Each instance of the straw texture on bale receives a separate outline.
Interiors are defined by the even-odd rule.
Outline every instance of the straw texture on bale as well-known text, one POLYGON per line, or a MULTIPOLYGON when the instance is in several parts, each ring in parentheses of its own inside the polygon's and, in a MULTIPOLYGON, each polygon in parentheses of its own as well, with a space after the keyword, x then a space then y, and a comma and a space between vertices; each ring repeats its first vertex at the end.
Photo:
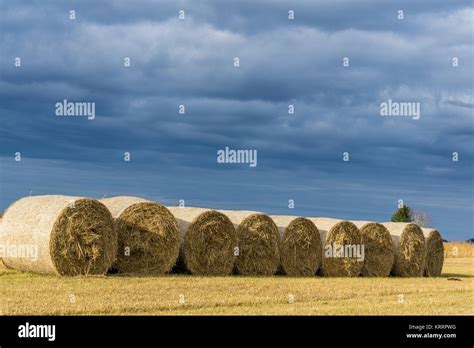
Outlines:
POLYGON ((323 249, 322 266, 320 269, 320 273, 325 276, 334 277, 357 277, 361 272, 363 265, 362 255, 357 255, 357 247, 362 253, 362 240, 360 232, 356 225, 348 221, 329 218, 309 218, 316 226, 319 230, 323 249), (339 252, 342 247, 344 254, 340 255, 339 252))
POLYGON ((394 258, 393 243, 390 233, 386 227, 379 223, 366 221, 351 221, 359 228, 362 239, 362 243, 364 247, 364 263, 362 268, 361 275, 365 277, 385 277, 389 275, 393 265, 394 258))
MULTIPOLYGON (((8 268, 8 265, 7 267, 0 256, 0 263, 6 268, 8 268)), ((1 223, 3 215, 3 213, 0 213, 0 223, 1 223)))
POLYGON ((423 233, 420 227, 413 223, 392 222, 382 223, 389 231, 391 235, 394 247, 394 263, 391 272, 393 275, 403 277, 419 277, 423 275, 425 264, 426 251, 425 240, 423 233))
POLYGON ((440 276, 442 271, 444 260, 444 248, 442 238, 440 234, 436 229, 426 228, 422 228, 423 233, 425 237, 426 247, 426 255, 424 275, 431 277, 435 277, 440 276))
POLYGON ((237 237, 235 229, 230 220, 223 214, 214 210, 202 208, 184 207, 167 207, 177 220, 180 232, 180 239, 181 243, 178 269, 182 270, 184 269, 193 274, 202 275, 228 275, 232 273, 235 261, 235 250, 237 247, 237 237))
POLYGON ((290 276, 314 276, 321 265, 322 252, 321 242, 318 230, 314 223, 307 219, 302 217, 288 216, 270 216, 277 226, 280 234, 281 242, 281 268, 283 273, 290 276))
POLYGON ((8 208, 3 217, 0 226, 0 245, 6 248, 19 250, 28 247, 32 250, 36 250, 36 258, 29 255, 15 255, 24 257, 4 257, 3 262, 7 267, 20 270, 65 276, 72 276, 94 274, 105 274, 115 260, 117 248, 117 236, 112 216, 106 207, 98 201, 93 199, 67 196, 33 196, 23 198, 15 202, 8 208))
POLYGON ((170 271, 177 261, 179 250, 179 232, 176 220, 167 208, 155 202, 151 202, 138 197, 118 196, 100 200, 110 211, 115 220, 118 236, 118 248, 117 259, 112 268, 121 273, 164 274, 170 271))
POLYGON ((239 249, 239 254, 237 258, 235 270, 238 274, 245 275, 274 275, 280 266, 280 237, 277 226, 269 216, 262 213, 250 211, 239 211, 221 210, 232 222, 236 228, 237 232, 239 249))

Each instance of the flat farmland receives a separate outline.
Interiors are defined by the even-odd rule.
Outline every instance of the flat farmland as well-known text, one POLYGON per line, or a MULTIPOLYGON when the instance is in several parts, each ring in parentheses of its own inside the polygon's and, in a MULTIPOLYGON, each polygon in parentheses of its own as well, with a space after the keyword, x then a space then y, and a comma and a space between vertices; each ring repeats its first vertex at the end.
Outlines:
POLYGON ((202 277, 183 275, 173 275, 158 277, 104 276, 65 278, 21 272, 0 267, 0 315, 7 315, 457 315, 473 315, 474 311, 472 304, 474 299, 474 258, 447 258, 445 262, 442 276, 438 278, 291 278, 283 276, 263 277, 202 277))

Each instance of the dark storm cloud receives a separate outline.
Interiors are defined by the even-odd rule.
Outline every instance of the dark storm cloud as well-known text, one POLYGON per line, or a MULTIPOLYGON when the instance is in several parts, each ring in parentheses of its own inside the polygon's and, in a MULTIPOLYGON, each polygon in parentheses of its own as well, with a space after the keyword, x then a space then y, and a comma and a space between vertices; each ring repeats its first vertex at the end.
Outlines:
MULTIPOLYGON (((2 155, 6 164, 17 150, 32 160, 43 178, 47 178, 48 161, 54 161, 56 167, 74 162, 79 167, 69 175, 82 177, 86 167, 97 182, 95 191, 102 192, 104 172, 113 172, 119 182, 131 174, 144 178, 126 192, 132 194, 146 193, 145 183, 153 181, 152 171, 159 171, 161 180, 169 181, 167 192, 152 191, 155 198, 177 197, 185 192, 198 202, 244 206, 252 202, 253 209, 282 211, 289 196, 296 194, 308 214, 321 193, 329 206, 319 214, 339 212, 358 217, 361 200, 372 200, 366 218, 388 219, 394 203, 402 196, 424 209, 430 207, 437 213, 436 221, 447 226, 449 220, 434 203, 443 200, 453 207, 463 206, 472 213, 471 197, 473 116, 472 9, 470 2, 423 1, 385 2, 363 1, 297 1, 235 1, 222 5, 217 1, 58 2, 27 1, 2 3, 2 17, 0 97, 2 155), (250 174, 243 168, 223 168, 216 165, 216 150, 226 147, 259 149, 259 168, 250 174), (58 118, 54 114, 54 104, 64 99, 96 102, 96 120, 58 118), (380 116, 380 103, 388 100, 420 102, 422 110, 420 120, 380 116), (315 178, 314 186, 328 186, 339 192, 334 199, 326 192, 307 190, 315 178), (133 155, 133 170, 121 168, 124 150, 133 155), (221 198, 204 194, 205 187, 217 182, 221 198), (344 151, 350 152, 350 163, 341 162, 344 151), (184 179, 193 172, 200 185, 184 179), (288 9, 295 10, 296 20, 288 21, 288 9), (453 152, 458 152, 462 161, 454 163, 451 159, 453 152), (22 68, 13 66, 15 57, 22 57, 22 68), (123 67, 123 57, 130 57, 132 67, 123 67), (342 57, 350 57, 350 67, 342 67, 342 57), (186 10, 186 20, 178 20, 179 9, 186 10), (179 104, 186 105, 186 115, 178 115, 179 104), (295 104, 295 115, 288 115, 288 104, 295 104), (260 201, 243 187, 266 197, 260 201), (233 67, 233 57, 240 57, 240 68, 233 67), (68 18, 70 9, 76 10, 76 21, 68 18), (404 9, 405 20, 397 20, 397 12, 404 9), (381 200, 385 203, 383 214, 376 212, 381 200), (459 67, 452 67, 453 56, 459 59, 459 67)), ((0 202, 4 206, 26 186, 51 188, 58 180, 33 181, 29 176, 18 175, 19 166, 2 171, 3 179, 11 185, 0 202)), ((81 184, 62 183, 59 191, 80 194, 85 182, 81 184)), ((472 227, 472 221, 464 219, 464 226, 472 227)))

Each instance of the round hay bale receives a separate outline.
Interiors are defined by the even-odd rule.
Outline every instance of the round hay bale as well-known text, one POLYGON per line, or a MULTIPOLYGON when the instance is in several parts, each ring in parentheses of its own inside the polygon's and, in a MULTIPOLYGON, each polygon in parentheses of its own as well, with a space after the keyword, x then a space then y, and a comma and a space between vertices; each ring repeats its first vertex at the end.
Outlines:
POLYGON ((179 252, 179 229, 175 218, 167 208, 155 202, 151 202, 141 198, 125 196, 118 196, 100 200, 110 211, 116 222, 118 237, 118 248, 117 259, 112 268, 121 273, 152 274, 164 274, 169 272, 176 263, 179 252))
POLYGON ((425 239, 422 231, 420 227, 413 223, 389 222, 383 224, 390 232, 394 246, 394 263, 391 272, 393 275, 403 277, 422 277, 425 265, 425 257, 426 252, 425 239))
POLYGON ((277 226, 280 234, 281 242, 281 268, 283 273, 290 276, 314 276, 321 265, 322 251, 320 235, 318 230, 314 223, 307 219, 302 217, 288 216, 270 216, 277 226))
POLYGON ((177 220, 180 232, 181 241, 180 254, 180 267, 185 269, 193 274, 202 275, 227 275, 231 274, 234 267, 235 259, 234 250, 237 246, 237 237, 235 229, 230 220, 223 214, 217 211, 203 208, 181 207, 167 207, 177 220))
POLYGON ((325 276, 334 277, 357 277, 361 272, 363 265, 363 259, 365 258, 360 231, 352 222, 348 221, 329 218, 309 218, 316 226, 319 230, 323 249, 322 265, 320 269, 320 273, 325 276))
POLYGON ((115 260, 117 248, 117 235, 114 225, 113 217, 105 206, 95 199, 65 196, 48 195, 25 197, 15 202, 8 208, 3 217, 0 226, 0 247, 8 248, 10 253, 2 258, 6 266, 13 269, 65 276, 71 276, 95 274, 105 274, 115 260), (17 255, 10 254, 13 250, 17 250, 17 255))
POLYGON ((423 233, 425 237, 426 247, 426 255, 424 275, 431 277, 435 277, 440 276, 442 271, 444 260, 444 250, 442 238, 440 234, 436 229, 426 228, 422 228, 423 233))
MULTIPOLYGON (((4 266, 6 268, 8 268, 3 261, 1 257, 0 258, 0 264, 4 266)), ((3 213, 0 213, 0 223, 1 223, 3 215, 3 213)))
POLYGON ((365 252, 364 263, 362 268, 361 275, 365 277, 385 277, 389 275, 393 266, 394 258, 394 247, 390 233, 386 227, 379 223, 366 221, 352 221, 359 229, 360 231, 365 252))
POLYGON ((237 257, 235 270, 238 274, 245 275, 272 275, 276 273, 280 264, 280 237, 277 226, 269 216, 265 214, 251 211, 236 211, 224 210, 223 213, 227 215, 237 229, 238 242, 239 248, 239 256, 237 257))

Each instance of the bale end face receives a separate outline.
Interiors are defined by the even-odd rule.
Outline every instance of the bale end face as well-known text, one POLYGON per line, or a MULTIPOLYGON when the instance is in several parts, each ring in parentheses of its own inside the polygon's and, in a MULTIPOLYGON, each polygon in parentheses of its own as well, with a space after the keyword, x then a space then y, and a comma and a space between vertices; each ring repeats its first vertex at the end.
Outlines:
POLYGON ((169 210, 165 207, 155 202, 140 202, 131 205, 124 210, 116 219, 119 247, 118 257, 114 267, 118 272, 123 273, 162 274, 169 272, 176 262, 179 252, 179 232, 176 220, 169 210))
POLYGON ((93 199, 80 199, 63 209, 53 225, 49 242, 50 256, 57 271, 61 276, 93 275, 97 274, 101 275, 106 273, 116 258, 117 244, 117 233, 114 225, 114 221, 108 209, 101 203, 93 199))
POLYGON ((427 233, 426 239, 426 259, 425 266, 424 275, 428 277, 436 277, 440 276, 442 271, 444 260, 444 248, 442 238, 440 234, 437 230, 432 230, 427 233))
POLYGON ((291 221, 285 229, 281 242, 281 265, 284 274, 291 276, 314 276, 319 268, 321 263, 322 253, 321 241, 317 227, 308 219, 300 217, 291 221))
POLYGON ((242 275, 274 275, 278 269, 280 262, 280 237, 277 226, 269 216, 265 214, 257 213, 247 216, 240 224, 237 231, 239 242, 239 255, 236 262, 236 272, 242 275))
POLYGON ((398 248, 396 252, 392 274, 403 277, 421 277, 424 271, 426 255, 426 251, 425 238, 421 229, 419 226, 413 223, 409 223, 404 227, 403 231, 399 237, 398 248))
POLYGON ((365 251, 365 255, 364 262, 361 273, 363 277, 385 277, 389 275, 392 268, 394 259, 393 243, 388 229, 380 223, 371 222, 363 225, 360 229, 363 244, 365 251))
POLYGON ((361 272, 365 255, 362 255, 363 251, 362 241, 360 232, 356 225, 348 221, 340 221, 333 226, 328 232, 325 239, 323 254, 324 254, 322 271, 323 275, 331 277, 357 277, 361 272))
POLYGON ((236 255, 235 250, 237 246, 237 235, 234 226, 227 216, 219 212, 212 210, 208 210, 195 218, 191 223, 184 237, 183 254, 183 262, 185 266, 192 274, 203 275, 227 275, 231 274, 234 267, 235 259, 236 255))

